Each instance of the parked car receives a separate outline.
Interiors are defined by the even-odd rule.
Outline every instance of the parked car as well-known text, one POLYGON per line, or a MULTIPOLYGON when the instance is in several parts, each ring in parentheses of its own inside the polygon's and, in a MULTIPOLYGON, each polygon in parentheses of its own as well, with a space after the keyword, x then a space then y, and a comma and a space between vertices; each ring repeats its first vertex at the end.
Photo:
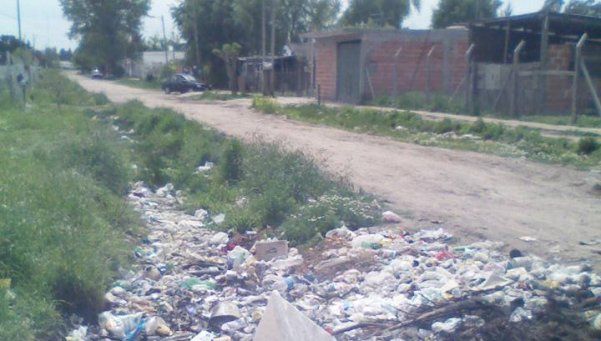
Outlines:
POLYGON ((97 68, 93 68, 91 72, 91 78, 96 79, 103 79, 104 77, 103 73, 97 68))
POLYGON ((185 93, 189 91, 204 91, 210 88, 206 84, 199 82, 191 75, 187 74, 175 74, 163 83, 162 86, 163 91, 168 94, 174 92, 185 93))

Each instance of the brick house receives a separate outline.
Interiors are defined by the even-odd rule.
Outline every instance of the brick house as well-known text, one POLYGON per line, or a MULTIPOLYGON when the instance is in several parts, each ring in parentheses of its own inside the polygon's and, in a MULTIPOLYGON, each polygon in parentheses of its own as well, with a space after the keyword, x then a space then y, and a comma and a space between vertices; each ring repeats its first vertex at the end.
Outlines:
POLYGON ((461 26, 438 30, 348 29, 304 34, 313 58, 308 60, 313 89, 319 88, 321 97, 326 100, 357 103, 385 96, 393 97, 409 92, 452 95, 466 104, 466 110, 475 112, 486 110, 513 114, 556 113, 598 111, 601 116, 601 103, 595 100, 594 92, 601 94, 601 18, 541 11, 529 14, 473 22, 466 27, 461 26), (579 71, 576 79, 575 45, 586 32, 587 37, 580 61, 589 72, 579 71), (523 41, 524 45, 514 65, 513 51, 523 41))
POLYGON ((594 92, 601 93, 601 18, 544 11, 534 13, 486 20, 475 22, 470 25, 470 42, 474 44, 473 61, 477 76, 473 78, 474 97, 477 105, 485 109, 506 112, 514 115, 539 113, 556 113, 596 111, 601 115, 601 106, 596 105, 590 83, 595 88, 594 92), (576 45, 586 33, 579 63, 587 70, 586 75, 581 69, 576 67, 576 45), (514 52, 521 41, 524 43, 519 55, 514 65, 514 52), (512 101, 513 93, 515 104, 513 111, 507 107, 512 101), (576 83, 576 96, 574 96, 574 83, 576 83), (574 76, 578 70, 578 79, 574 76))
POLYGON ((406 92, 415 91, 423 92, 428 90, 433 92, 452 93, 461 82, 468 68, 465 53, 469 45, 469 37, 467 29, 460 27, 440 30, 347 29, 306 34, 304 37, 312 41, 313 59, 312 69, 314 87, 319 87, 322 98, 328 100, 355 103, 384 96, 395 96, 406 92))

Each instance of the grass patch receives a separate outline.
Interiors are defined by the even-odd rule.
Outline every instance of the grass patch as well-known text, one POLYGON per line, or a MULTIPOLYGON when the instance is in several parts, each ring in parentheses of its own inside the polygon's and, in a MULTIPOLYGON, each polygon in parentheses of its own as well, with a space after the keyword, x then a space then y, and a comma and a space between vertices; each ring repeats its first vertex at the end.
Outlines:
POLYGON ((233 94, 230 92, 212 91, 211 89, 210 91, 206 91, 199 95, 193 96, 191 98, 192 100, 207 101, 226 101, 238 99, 250 98, 250 95, 241 93, 233 94))
POLYGON ((423 110, 436 112, 457 113, 461 112, 463 109, 463 105, 461 101, 456 99, 453 100, 448 96, 441 94, 432 94, 429 100, 424 93, 418 92, 409 92, 396 97, 380 97, 369 103, 370 105, 388 107, 406 110, 423 110))
MULTIPOLYGON (((386 96, 380 97, 368 103, 369 105, 394 108, 402 110, 421 110, 435 112, 451 113, 461 115, 466 115, 463 100, 459 99, 451 100, 451 97, 441 94, 433 94, 429 101, 423 92, 409 92, 396 97, 390 97, 386 96)), ((594 128, 601 128, 601 117, 595 114, 590 113, 585 115, 579 115, 576 123, 571 123, 571 115, 528 115, 522 116, 517 119, 526 122, 533 122, 554 125, 561 125, 594 128)), ((483 116, 499 119, 515 120, 516 118, 507 116, 502 114, 493 114, 488 110, 483 116)))
POLYGON ((524 116, 520 118, 520 120, 555 125, 566 125, 571 126, 597 128, 601 128, 601 117, 597 116, 587 115, 579 115, 575 124, 572 124, 571 120, 571 116, 567 115, 560 116, 556 115, 535 115, 531 116, 524 116))
POLYGON ((96 117, 108 120, 120 127, 122 131, 131 131, 130 137, 137 142, 133 146, 139 173, 143 180, 155 187, 170 183, 185 191, 187 196, 186 208, 191 212, 201 207, 213 214, 225 213, 225 222, 217 228, 241 232, 252 229, 273 228, 277 236, 288 239, 294 244, 304 243, 332 228, 340 227, 343 223, 356 228, 371 225, 375 220, 359 220, 351 217, 346 210, 340 209, 328 215, 331 223, 324 227, 306 223, 302 224, 303 233, 291 233, 292 225, 300 226, 298 214, 324 195, 333 195, 354 203, 376 217, 377 208, 370 197, 355 192, 349 184, 320 170, 315 160, 301 152, 291 152, 281 143, 266 143, 258 139, 252 143, 244 144, 236 140, 227 139, 222 135, 195 122, 187 121, 180 115, 168 110, 160 109, 150 110, 137 101, 117 107, 115 112, 103 111, 95 113, 96 117), (198 172, 197 168, 207 162, 215 163, 215 167, 209 171, 198 172))
MULTIPOLYGON (((359 109, 352 107, 335 108, 315 105, 291 105, 283 106, 270 99, 259 97, 253 100, 253 107, 267 114, 283 115, 289 118, 307 122, 326 125, 354 131, 393 137, 402 141, 414 143, 422 145, 473 151, 511 157, 524 157, 536 161, 563 164, 584 168, 598 167, 601 163, 601 150, 588 148, 580 149, 579 144, 588 142, 574 142, 564 138, 556 138, 541 136, 540 132, 523 127, 512 128, 501 124, 486 123, 482 120, 468 122, 446 119, 438 121, 424 119, 419 115, 406 111, 386 111, 359 109)), ((582 141, 595 140, 590 137, 582 137, 582 141)))
POLYGON ((55 71, 42 73, 42 78, 31 95, 30 107, 23 111, 6 102, 1 104, 0 125, 0 240, 0 307, 0 340, 57 339, 63 326, 62 316, 75 313, 92 321, 103 306, 103 296, 108 286, 117 275, 117 268, 127 265, 130 247, 125 242, 126 234, 136 233, 137 219, 123 198, 132 175, 129 168, 130 156, 128 148, 107 125, 85 117, 80 109, 106 102, 104 97, 89 94, 73 83, 67 81, 55 71), (66 87, 59 92, 53 87, 64 83, 66 87))
POLYGON ((149 80, 144 80, 136 78, 122 78, 115 81, 117 83, 122 85, 143 89, 161 90, 161 81, 159 80, 147 81, 149 80))

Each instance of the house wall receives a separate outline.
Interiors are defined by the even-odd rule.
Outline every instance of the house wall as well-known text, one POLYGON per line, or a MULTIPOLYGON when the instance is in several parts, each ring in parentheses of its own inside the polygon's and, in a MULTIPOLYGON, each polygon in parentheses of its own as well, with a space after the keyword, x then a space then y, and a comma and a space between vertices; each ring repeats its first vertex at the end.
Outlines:
POLYGON ((315 87, 320 87, 321 95, 322 98, 328 100, 336 100, 337 68, 337 48, 338 44, 341 40, 339 36, 335 38, 323 39, 318 39, 314 46, 315 60, 315 87))
POLYGON ((315 74, 316 86, 320 85, 322 98, 329 100, 336 100, 337 88, 337 47, 339 42, 360 40, 362 45, 361 61, 360 66, 361 82, 360 86, 362 99, 369 99, 384 96, 395 96, 412 91, 425 92, 428 75, 426 57, 431 48, 435 47, 430 59, 430 91, 435 92, 452 93, 466 74, 468 66, 464 56, 469 46, 467 29, 449 29, 447 30, 415 30, 380 32, 370 32, 353 35, 341 35, 317 39, 315 46, 315 74))
MULTIPOLYGON (((571 111, 572 95, 572 77, 568 76, 549 76, 547 79, 547 86, 545 108, 547 112, 565 113, 571 111)), ((573 45, 563 44, 561 45, 550 45, 548 52, 548 69, 552 70, 569 71, 573 70, 573 65, 571 65, 573 58, 573 45)))

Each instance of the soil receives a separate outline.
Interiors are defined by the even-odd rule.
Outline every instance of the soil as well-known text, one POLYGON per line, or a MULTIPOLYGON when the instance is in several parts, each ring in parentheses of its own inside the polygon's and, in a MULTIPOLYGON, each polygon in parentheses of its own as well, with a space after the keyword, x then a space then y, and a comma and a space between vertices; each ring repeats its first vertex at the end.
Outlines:
POLYGON ((559 261, 586 261, 601 271, 601 245, 580 245, 580 241, 601 239, 601 197, 594 192, 594 186, 601 182, 601 171, 586 172, 562 166, 542 164, 521 159, 505 158, 477 153, 421 146, 395 141, 389 138, 355 133, 333 128, 302 123, 271 115, 265 115, 251 110, 248 99, 208 103, 186 99, 185 95, 166 95, 158 91, 133 88, 106 81, 94 80, 72 73, 68 75, 89 91, 105 93, 111 101, 120 103, 136 99, 150 107, 167 107, 232 136, 248 140, 259 137, 268 141, 283 141, 290 149, 300 149, 314 156, 328 171, 346 176, 356 186, 379 197, 405 219, 403 225, 410 229, 442 226, 459 238, 459 243, 486 239, 505 242, 508 250, 514 248, 559 261), (524 236, 534 237, 534 241, 519 240, 524 236))

